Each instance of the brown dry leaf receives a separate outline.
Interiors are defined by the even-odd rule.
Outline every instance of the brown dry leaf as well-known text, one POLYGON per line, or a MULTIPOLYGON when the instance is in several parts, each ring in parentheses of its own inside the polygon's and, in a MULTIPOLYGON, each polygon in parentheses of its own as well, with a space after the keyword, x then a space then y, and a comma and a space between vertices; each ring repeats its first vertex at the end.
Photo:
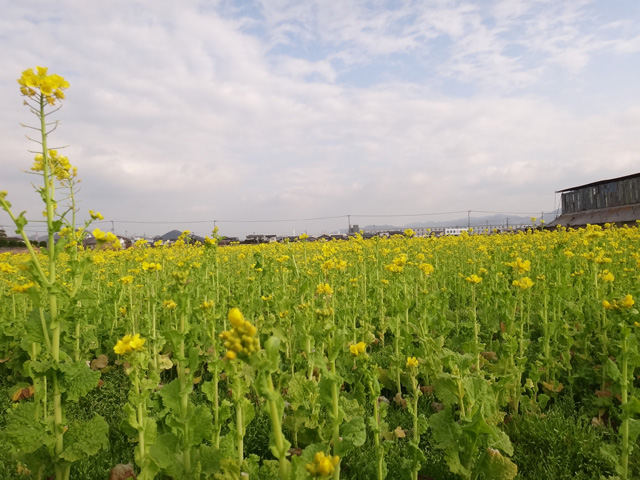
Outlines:
POLYGON ((99 355, 96 359, 92 360, 90 366, 92 370, 100 370, 107 366, 109 362, 107 356, 103 354, 99 355))
POLYGON ((399 425, 393 432, 396 438, 404 438, 406 437, 406 433, 399 425))
POLYGON ((0 364, 3 363, 4 363, 10 360, 10 357, 6 357, 8 358, 0 358, 0 364))
POLYGON ((404 409, 408 408, 407 407, 407 401, 403 398, 401 393, 397 393, 394 398, 393 400, 404 409))
POLYGON ((442 403, 438 402, 432 402, 431 405, 432 410, 437 413, 438 412, 443 410, 444 409, 444 405, 442 403))
POLYGON ((26 467, 25 467, 20 464, 18 464, 16 470, 16 472, 20 475, 26 476, 31 475, 31 471, 26 467))
POLYGON ((427 395, 433 395, 435 390, 435 387, 431 385, 427 385, 425 386, 421 386, 420 388, 422 392, 423 393, 427 395))
POLYGON ((481 354, 483 357, 484 358, 489 361, 496 361, 498 358, 496 352, 490 351, 486 351, 481 354))
POLYGON ((109 480, 122 480, 137 479, 136 475, 131 464, 119 464, 111 469, 109 480))
POLYGON ((30 386, 17 390, 12 396, 12 401, 17 402, 24 399, 28 399, 32 397, 34 394, 34 388, 31 384, 30 386))
POLYGON ((557 383, 553 382, 542 382, 542 385, 544 389, 548 391, 553 393, 557 393, 561 392, 564 388, 563 384, 560 382, 557 383))
POLYGON ((300 456, 302 453, 302 449, 298 448, 290 448, 287 453, 292 456, 300 456))
POLYGON ((613 396, 612 392, 611 391, 603 390, 596 390, 595 393, 597 397, 609 397, 613 396))

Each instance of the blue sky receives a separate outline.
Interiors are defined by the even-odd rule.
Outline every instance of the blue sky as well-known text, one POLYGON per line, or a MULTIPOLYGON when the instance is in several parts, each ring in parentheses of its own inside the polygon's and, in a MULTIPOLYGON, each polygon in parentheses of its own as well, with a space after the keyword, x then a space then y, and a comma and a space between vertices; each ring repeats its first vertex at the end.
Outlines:
MULTIPOLYGON (((350 215, 356 223, 394 223, 383 215, 476 210, 528 214, 555 209, 557 189, 640 172, 640 2, 629 0, 335 1, 172 1, 57 2, 0 0, 0 60, 0 141, 3 146, 0 188, 8 191, 15 207, 37 220, 41 208, 31 186, 29 145, 19 124, 32 121, 20 97, 16 80, 24 69, 42 64, 71 82, 62 110, 55 115, 61 122, 52 144, 62 145, 83 179, 80 210, 100 210, 121 234, 160 234, 173 227, 208 234, 216 219, 224 234, 320 232, 347 226, 344 218, 315 221, 259 223, 226 223, 222 220, 304 219, 350 215), (357 215, 380 215, 365 220, 357 215)), ((448 219, 434 215, 404 221, 448 219)), ((8 225, 8 217, 0 212, 0 224, 8 225)))

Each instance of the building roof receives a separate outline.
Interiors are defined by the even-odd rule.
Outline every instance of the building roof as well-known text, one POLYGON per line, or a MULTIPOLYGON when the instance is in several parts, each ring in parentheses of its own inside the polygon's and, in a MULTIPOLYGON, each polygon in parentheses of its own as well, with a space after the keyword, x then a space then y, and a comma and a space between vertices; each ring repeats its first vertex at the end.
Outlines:
POLYGON ((551 222, 545 226, 548 228, 560 225, 567 227, 578 227, 590 224, 619 223, 630 223, 640 219, 640 204, 620 206, 588 210, 578 212, 562 214, 551 222))
POLYGON ((640 176, 640 173, 632 174, 620 177, 604 180, 602 180, 582 185, 568 188, 556 191, 556 193, 561 193, 584 188, 591 187, 612 182, 624 180, 640 176))

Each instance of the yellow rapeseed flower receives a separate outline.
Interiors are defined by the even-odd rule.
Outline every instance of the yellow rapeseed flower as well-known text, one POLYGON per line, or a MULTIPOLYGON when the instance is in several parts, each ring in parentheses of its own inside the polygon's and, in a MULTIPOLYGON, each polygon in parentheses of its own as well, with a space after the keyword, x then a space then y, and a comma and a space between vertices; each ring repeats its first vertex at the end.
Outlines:
POLYGON ((99 212, 96 212, 92 210, 89 210, 89 213, 92 219, 95 220, 104 220, 104 219, 103 215, 99 212))
POLYGON ((321 283, 317 285, 316 292, 317 295, 323 295, 330 296, 333 294, 333 290, 328 283, 321 283))
POLYGON ((326 477, 331 475, 334 473, 335 469, 339 462, 339 457, 328 455, 321 451, 316 453, 312 462, 305 465, 306 469, 312 477, 326 477))
POLYGON ((64 78, 56 74, 47 75, 48 69, 45 67, 36 67, 37 72, 34 72, 33 69, 28 69, 23 72, 21 78, 17 80, 20 86, 21 93, 25 96, 32 97, 36 95, 38 89, 49 104, 54 105, 56 100, 65 98, 63 90, 69 88, 69 84, 64 78))
POLYGON ((482 282, 482 278, 475 274, 473 274, 470 276, 465 278, 465 280, 469 283, 474 284, 478 284, 482 282))
POLYGON ((30 290, 30 289, 36 285, 33 281, 30 281, 24 284, 17 284, 12 287, 11 292, 16 293, 25 293, 30 290))
POLYGON ((518 287, 523 290, 530 288, 534 285, 534 282, 528 277, 523 277, 523 278, 519 280, 515 280, 511 283, 515 286, 518 287))
POLYGON ((409 368, 416 368, 419 364, 419 363, 416 357, 408 357, 406 363, 406 367, 409 368))
POLYGON ((164 307, 170 310, 175 309, 177 308, 177 304, 174 300, 170 299, 172 300, 167 300, 163 301, 163 307, 164 307))
POLYGON ((350 351, 353 356, 358 356, 364 354, 366 351, 366 343, 364 342, 358 342, 357 344, 353 344, 349 346, 350 351))
POLYGON ((231 330, 225 331, 220 334, 220 338, 224 340, 223 346, 228 350, 224 358, 232 360, 238 357, 245 359, 260 349, 259 339, 257 337, 257 328, 244 318, 243 314, 238 308, 234 307, 228 312, 228 320, 232 326, 231 330))
POLYGON ((143 346, 146 341, 145 339, 140 337, 140 334, 131 335, 127 334, 117 341, 116 345, 114 347, 114 352, 119 355, 123 355, 129 353, 133 351, 139 351, 143 350, 143 346))
POLYGON ((610 271, 605 269, 599 275, 600 279, 604 282, 612 282, 614 281, 615 277, 610 271))

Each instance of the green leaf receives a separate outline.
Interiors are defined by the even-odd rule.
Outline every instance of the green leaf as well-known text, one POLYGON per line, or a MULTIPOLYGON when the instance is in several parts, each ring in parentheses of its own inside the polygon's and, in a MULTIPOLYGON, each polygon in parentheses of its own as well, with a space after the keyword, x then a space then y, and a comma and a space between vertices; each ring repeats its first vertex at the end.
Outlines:
POLYGON ((509 458, 505 457, 497 450, 490 448, 488 448, 474 471, 484 473, 484 478, 494 480, 512 480, 517 474, 517 467, 509 458))
POLYGON ((615 362, 614 362, 609 358, 608 358, 605 364, 606 371, 608 378, 609 378, 615 382, 615 381, 619 381, 621 377, 621 374, 615 362))
POLYGON ((490 426, 489 427, 492 432, 489 436, 487 444, 491 448, 500 450, 508 455, 513 455, 513 446, 508 435, 496 426, 490 426))
POLYGON ((170 384, 165 385, 160 389, 159 393, 163 403, 166 408, 175 413, 180 411, 180 383, 178 379, 175 379, 169 383, 170 384))
POLYGON ((343 457, 355 448, 363 445, 366 440, 366 431, 365 422, 363 417, 355 417, 350 421, 342 424, 340 428, 341 441, 336 448, 337 455, 343 457))
POLYGON ((629 425, 629 444, 632 448, 636 445, 636 441, 640 433, 640 420, 630 418, 628 419, 629 425))
POLYGON ((157 438, 156 442, 149 450, 149 454, 152 459, 167 475, 176 476, 180 474, 183 469, 175 453, 180 451, 179 440, 177 436, 171 433, 165 433, 157 438))
POLYGON ((93 455, 97 453, 100 449, 108 447, 108 436, 109 426, 102 416, 97 415, 90 420, 85 422, 75 422, 70 425, 68 430, 64 436, 64 449, 60 457, 70 462, 74 462, 93 455))
POLYGON ((7 409, 7 423, 5 429, 1 432, 3 441, 11 445, 17 450, 27 453, 33 452, 44 445, 51 445, 56 442, 54 436, 49 433, 46 425, 42 422, 36 419, 36 405, 33 401, 26 403, 19 403, 15 408, 7 409))
POLYGON ((91 370, 84 362, 75 362, 71 363, 62 363, 58 366, 63 374, 60 383, 60 388, 61 392, 66 393, 67 400, 73 401, 77 401, 98 385, 100 378, 100 372, 91 370))
POLYGON ((280 348, 281 340, 273 335, 266 341, 264 346, 266 355, 267 363, 265 367, 270 372, 274 372, 278 371, 280 359, 280 348))
POLYGON ((201 464, 202 473, 206 475, 212 475, 217 473, 220 471, 221 461, 223 457, 222 452, 218 449, 213 446, 205 445, 201 445, 199 448, 201 464))
POLYGON ((214 430, 212 413, 209 410, 205 405, 200 404, 196 407, 189 407, 193 408, 188 421, 189 429, 189 434, 188 445, 193 446, 201 444, 204 440, 212 437, 214 430))
POLYGON ((448 407, 443 410, 433 415, 429 419, 429 425, 433 432, 433 437, 436 442, 436 447, 444 451, 445 460, 452 473, 460 474, 468 478, 471 473, 468 469, 464 467, 461 461, 458 446, 463 447, 463 434, 462 429, 458 423, 453 420, 450 407, 448 407))

